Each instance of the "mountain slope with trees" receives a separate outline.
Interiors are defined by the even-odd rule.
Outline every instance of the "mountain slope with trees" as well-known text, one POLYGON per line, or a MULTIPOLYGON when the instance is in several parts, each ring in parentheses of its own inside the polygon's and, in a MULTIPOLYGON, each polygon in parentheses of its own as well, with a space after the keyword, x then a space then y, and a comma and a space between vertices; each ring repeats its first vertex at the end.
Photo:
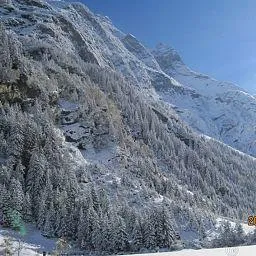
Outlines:
POLYGON ((145 50, 143 54, 156 70, 150 68, 127 50, 121 40, 122 33, 116 29, 109 33, 111 26, 108 19, 93 14, 82 4, 68 4, 60 8, 38 0, 15 0, 0 6, 0 76, 0 214, 4 225, 19 229, 23 222, 34 222, 44 235, 51 237, 65 237, 83 250, 110 253, 133 252, 142 250, 171 249, 183 246, 182 241, 189 239, 204 238, 205 231, 212 227, 217 216, 225 216, 242 221, 255 212, 255 159, 213 139, 196 133, 180 119, 173 108, 159 100, 151 83, 153 78, 155 86, 163 81, 178 90, 180 86, 162 71, 150 52, 145 50), (144 81, 146 89, 140 86, 144 81), (124 69, 125 77, 119 70, 124 69))

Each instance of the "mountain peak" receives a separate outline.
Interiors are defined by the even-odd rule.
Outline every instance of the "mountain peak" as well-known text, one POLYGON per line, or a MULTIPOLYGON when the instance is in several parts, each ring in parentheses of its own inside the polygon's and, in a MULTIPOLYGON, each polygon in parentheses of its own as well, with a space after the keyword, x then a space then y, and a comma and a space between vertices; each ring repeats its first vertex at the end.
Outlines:
POLYGON ((163 43, 158 43, 155 48, 155 49, 152 50, 152 53, 155 57, 161 67, 164 71, 168 70, 173 67, 173 64, 178 63, 184 65, 184 64, 180 56, 177 51, 168 45, 163 43))
POLYGON ((167 50, 171 50, 169 49, 173 50, 173 48, 167 44, 166 44, 162 42, 158 42, 160 43, 156 43, 158 44, 154 47, 158 50, 164 50, 162 51, 167 50))
POLYGON ((144 47, 135 36, 129 33, 130 34, 126 34, 123 40, 128 42, 128 41, 133 44, 141 48, 142 47, 144 47))
POLYGON ((127 49, 140 60, 149 67, 153 68, 157 70, 160 70, 160 68, 154 57, 150 51, 133 35, 131 34, 127 34, 122 40, 123 43, 126 48, 127 49))

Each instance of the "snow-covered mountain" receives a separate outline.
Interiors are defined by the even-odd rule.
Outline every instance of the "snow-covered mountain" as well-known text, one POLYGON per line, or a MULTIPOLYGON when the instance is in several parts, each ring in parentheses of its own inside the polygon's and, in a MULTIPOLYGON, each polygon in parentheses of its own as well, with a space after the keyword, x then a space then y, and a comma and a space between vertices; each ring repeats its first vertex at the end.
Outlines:
POLYGON ((147 49, 142 46, 134 37, 128 35, 128 44, 126 38, 123 40, 126 47, 130 51, 140 60, 147 65, 147 72, 150 76, 151 83, 162 100, 170 104, 185 121, 196 131, 212 137, 248 154, 255 156, 256 152, 256 102, 255 97, 236 85, 228 82, 218 81, 205 75, 192 71, 186 66, 177 52, 169 46, 159 43, 152 52, 154 59, 147 49), (156 60, 159 65, 154 64, 156 60))
POLYGON ((152 51, 163 71, 172 77, 188 90, 182 93, 171 90, 164 90, 159 92, 163 99, 173 105, 181 117, 192 127, 199 132, 208 135, 244 152, 255 156, 256 152, 256 102, 254 97, 239 87, 231 83, 218 81, 205 75, 192 71, 185 65, 176 51, 169 47, 162 44, 160 44, 152 51))
POLYGON ((193 129, 223 142, 239 150, 252 155, 256 155, 256 101, 254 97, 235 85, 225 82, 221 82, 199 73, 194 72, 185 65, 176 51, 170 47, 163 44, 157 45, 156 49, 151 51, 144 46, 131 34, 126 35, 115 27, 107 16, 95 15, 79 3, 70 5, 62 1, 52 1, 54 8, 47 5, 38 12, 32 5, 28 6, 21 11, 15 10, 16 13, 4 11, 3 20, 7 27, 11 26, 25 41, 27 37, 44 38, 44 43, 56 45, 60 50, 65 43, 65 54, 77 53, 84 60, 98 64, 103 67, 108 66, 114 68, 126 76, 128 80, 133 81, 149 95, 154 98, 158 94, 160 99, 172 106, 177 112, 193 129), (27 11, 33 11, 28 14, 23 14, 27 11))
MULTIPOLYGON (((255 118, 255 98, 233 85, 219 82, 189 70, 175 50, 160 44, 153 50, 148 49, 131 34, 125 34, 114 26, 108 17, 94 14, 83 4, 57 1, 23 0, 1 1, 0 10, 0 162, 0 218, 1 222, 12 225, 15 219, 15 229, 23 221, 35 223, 42 234, 51 237, 66 237, 78 247, 88 251, 100 251, 110 254, 124 252, 185 247, 182 243, 200 238, 200 247, 205 239, 205 232, 213 227, 217 217, 226 217, 244 221, 255 212, 256 174, 255 158, 245 153, 254 154, 255 133, 252 129, 255 118)), ((229 230, 233 237, 237 237, 237 231, 229 230)))

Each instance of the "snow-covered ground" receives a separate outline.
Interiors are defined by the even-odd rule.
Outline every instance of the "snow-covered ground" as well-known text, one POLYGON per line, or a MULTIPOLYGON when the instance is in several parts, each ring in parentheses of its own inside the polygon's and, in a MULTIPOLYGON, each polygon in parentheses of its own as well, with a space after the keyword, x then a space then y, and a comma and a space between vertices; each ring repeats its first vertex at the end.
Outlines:
POLYGON ((16 240, 11 237, 3 235, 1 231, 0 236, 0 255, 4 255, 4 239, 8 239, 11 243, 11 250, 14 254, 14 256, 19 255, 19 254, 23 256, 28 256, 41 255, 37 253, 39 248, 33 245, 23 242, 20 243, 16 240))
MULTIPOLYGON (((255 226, 250 226, 246 223, 241 223, 242 226, 245 233, 246 234, 253 233, 255 229, 255 226)), ((216 227, 217 228, 222 224, 224 223, 222 222, 229 221, 230 223, 232 228, 234 228, 236 224, 234 221, 222 218, 217 218, 216 221, 217 222, 216 227)))
POLYGON ((256 246, 245 246, 243 247, 221 248, 214 249, 210 249, 192 250, 191 249, 174 252, 153 253, 139 254, 133 254, 133 256, 142 256, 146 255, 153 256, 255 256, 256 254, 256 246))
POLYGON ((4 239, 7 238, 11 241, 11 247, 13 248, 14 256, 18 255, 18 248, 20 248, 20 256, 27 256, 42 255, 43 250, 44 251, 49 252, 54 250, 56 240, 54 239, 49 239, 41 235, 39 231, 35 229, 33 225, 26 225, 25 230, 26 232, 22 235, 17 232, 13 231, 9 229, 5 229, 0 227, 0 255, 4 255, 3 248, 4 239))
MULTIPOLYGON (((0 229, 0 255, 4 255, 2 243, 4 242, 4 238, 9 237, 12 242, 12 247, 14 252, 14 256, 18 256, 18 251, 16 250, 20 247, 21 249, 19 255, 26 256, 38 256, 42 255, 42 250, 48 252, 53 250, 55 245, 55 241, 44 237, 39 234, 33 227, 28 227, 28 231, 26 235, 22 237, 20 245, 18 242, 19 236, 17 233, 4 229, 0 229)), ((224 248, 210 249, 204 249, 196 250, 188 249, 179 251, 169 252, 152 253, 136 254, 129 254, 135 256, 195 256, 252 256, 256 255, 256 246, 245 246, 241 247, 224 248)), ((129 256, 128 254, 123 256, 129 256)))
MULTIPOLYGON (((218 230, 221 225, 225 222, 227 221, 230 222, 231 226, 231 228, 235 228, 236 223, 230 219, 220 217, 216 219, 216 224, 214 228, 207 231, 207 236, 209 241, 210 241, 217 237, 219 231, 218 230)), ((243 229, 245 234, 248 235, 249 233, 253 233, 255 229, 255 226, 248 226, 248 224, 246 223, 241 223, 243 229)))

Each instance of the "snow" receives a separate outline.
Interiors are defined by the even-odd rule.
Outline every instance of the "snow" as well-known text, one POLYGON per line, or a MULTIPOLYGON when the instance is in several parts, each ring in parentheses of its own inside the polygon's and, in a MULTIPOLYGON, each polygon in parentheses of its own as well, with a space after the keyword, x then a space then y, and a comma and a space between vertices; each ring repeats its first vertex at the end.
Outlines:
MULTIPOLYGON (((19 244, 17 241, 13 241, 13 246, 14 250, 12 251, 15 253, 11 255, 16 256, 20 255, 25 256, 34 256, 38 255, 37 250, 39 249, 28 244, 24 243, 19 244), (18 254, 18 248, 20 248, 20 254, 18 254)), ((0 235, 0 244, 1 244, 4 242, 4 237, 0 235)), ((0 255, 4 255, 4 254, 3 247, 0 245, 0 253, 3 253, 3 254, 0 255)))
POLYGON ((87 130, 79 123, 76 123, 68 125, 63 125, 62 128, 65 133, 66 137, 67 135, 69 136, 73 139, 77 141, 82 138, 85 134, 87 130))
POLYGON ((115 180, 117 184, 121 184, 121 178, 116 176, 115 175, 115 180))
MULTIPOLYGON (((37 229, 32 225, 26 225, 26 233, 23 237, 16 232, 8 229, 0 229, 0 244, 2 245, 4 238, 9 237, 13 243, 13 248, 17 249, 19 246, 18 240, 22 241, 20 242, 22 250, 20 255, 25 256, 34 256, 38 255, 38 252, 42 253, 42 251, 50 252, 54 250, 56 241, 56 239, 50 239, 43 237, 37 229)), ((201 250, 185 249, 180 251, 166 252, 153 253, 137 254, 131 254, 134 256, 142 256, 146 255, 151 256, 223 256, 251 256, 256 255, 256 246, 243 246, 241 247, 224 248, 210 249, 199 249, 201 250)), ((251 232, 252 228, 247 226, 243 224, 244 229, 246 233, 251 232)), ((224 219, 219 217, 217 220, 217 227, 224 219)), ((231 226, 236 225, 231 220, 231 226)), ((0 245, 0 255, 2 255, 1 252, 2 248, 0 245)), ((17 250, 14 256, 18 255, 17 250)))
POLYGON ((180 185, 178 185, 178 187, 179 189, 184 191, 188 194, 192 196, 194 196, 194 193, 191 191, 185 188, 180 185))
POLYGON ((72 143, 65 142, 65 146, 69 149, 69 153, 71 158, 74 162, 74 163, 76 166, 77 167, 82 167, 88 165, 88 162, 87 161, 83 156, 80 150, 76 147, 71 144, 72 143))
MULTIPOLYGON (((255 229, 255 227, 254 226, 250 226, 246 223, 241 223, 242 226, 244 231, 246 234, 253 233, 255 229)), ((228 221, 230 222, 232 228, 234 228, 236 224, 236 223, 230 220, 222 218, 217 218, 216 220, 217 224, 216 222, 216 228, 218 228, 223 222, 228 221)))
POLYGON ((236 85, 229 82, 221 82, 206 75, 195 72, 188 68, 183 62, 175 50, 168 46, 160 44, 152 52, 158 61, 163 71, 172 78, 173 89, 171 86, 158 91, 163 101, 172 106, 174 106, 181 118, 196 131, 207 135, 223 142, 247 154, 256 155, 256 101, 254 97, 236 85), (183 88, 181 90, 174 86, 178 84, 183 88))
POLYGON ((74 164, 74 168, 78 168, 83 167, 87 165, 89 164, 83 156, 81 152, 78 148, 73 145, 71 144, 73 143, 66 142, 65 137, 63 134, 63 131, 60 129, 54 128, 56 129, 54 129, 63 146, 63 147, 67 149, 70 157, 70 159, 74 164))
MULTIPOLYGON (((58 101, 60 109, 70 113, 67 115, 70 119, 70 123, 63 124, 63 120, 61 126, 58 131, 59 135, 62 139, 63 144, 69 151, 71 159, 73 159, 76 166, 81 166, 79 167, 85 166, 89 164, 97 164, 102 165, 107 168, 112 166, 114 160, 115 160, 117 152, 117 148, 115 145, 99 150, 95 150, 93 146, 88 143, 86 149, 82 149, 80 150, 76 147, 79 142, 83 141, 83 139, 87 137, 90 130, 87 126, 80 124, 76 119, 76 111, 79 107, 79 105, 66 100, 62 98, 58 101), (75 143, 71 143, 64 141, 67 136, 76 142, 75 143)), ((121 178, 116 177, 116 182, 120 184, 121 178)))
MULTIPOLYGON (((145 255, 152 256, 252 256, 256 254, 256 246, 245 246, 241 247, 224 248, 210 249, 203 249, 197 250, 187 249, 179 251, 167 252, 153 253, 135 254, 131 254, 134 256, 147 256, 145 255)), ((25 256, 34 256, 38 255, 38 252, 42 252, 44 250, 48 252, 54 250, 54 241, 43 237, 37 231, 32 229, 32 231, 29 235, 28 238, 24 238, 21 243, 21 250, 20 255, 25 256), (51 242, 45 241, 50 240, 51 242), (44 246, 41 245, 44 244, 44 246)), ((13 246, 16 250, 19 246, 18 239, 10 235, 9 231, 4 230, 0 230, 0 244, 2 245, 5 237, 11 237, 11 241, 13 241, 13 246)), ((13 254, 15 256, 19 255, 17 251, 13 254)), ((0 254, 3 248, 0 245, 0 254)), ((123 256, 130 256, 128 254, 123 256)))
POLYGON ((172 252, 155 253, 137 254, 133 254, 133 256, 141 256, 145 255, 154 256, 252 256, 256 255, 256 246, 245 246, 241 247, 223 248, 210 249, 206 249, 194 250, 191 249, 178 251, 172 252))
POLYGON ((135 39, 137 38, 132 34, 130 33, 131 34, 127 34, 135 39))
MULTIPOLYGON (((216 219, 216 224, 214 228, 207 231, 207 237, 208 241, 211 241, 217 237, 218 233, 218 229, 221 225, 222 223, 227 221, 230 222, 232 228, 234 228, 236 224, 235 222, 229 219, 225 218, 222 218, 220 217, 216 219)), ((246 223, 241 223, 243 229, 245 234, 249 234, 254 232, 255 228, 254 226, 250 226, 246 223)))
POLYGON ((27 232, 23 235, 20 234, 15 231, 9 229, 1 228, 0 226, 0 255, 2 255, 1 253, 3 248, 2 245, 4 241, 4 239, 8 237, 11 241, 13 244, 14 251, 16 250, 14 256, 18 255, 17 249, 21 247, 21 251, 20 255, 25 256, 31 256, 38 255, 37 251, 38 252, 40 252, 47 251, 45 252, 53 251, 55 247, 55 244, 56 240, 54 239, 49 239, 41 235, 39 230, 38 230, 32 225, 25 225, 26 231, 27 232), (20 245, 19 243, 20 240, 20 245))
POLYGON ((74 111, 78 109, 79 105, 80 104, 73 103, 69 101, 62 99, 60 99, 58 103, 59 103, 60 108, 65 111, 74 111))
MULTIPOLYGON (((251 158, 251 160, 256 161, 256 158, 252 156, 248 155, 241 151, 233 148, 233 147, 226 145, 224 145, 228 147, 237 153, 243 156, 245 156, 251 158)), ((212 140, 222 144, 224 144, 224 143, 209 136, 205 135, 202 134, 201 136, 200 134, 201 138, 205 138, 207 140, 212 140)))
POLYGON ((173 48, 168 45, 164 43, 158 43, 155 48, 156 49, 151 52, 157 52, 159 54, 170 54, 168 53, 173 52, 177 53, 173 48))
POLYGON ((115 158, 117 151, 117 147, 115 146, 111 147, 96 151, 94 148, 90 148, 86 150, 81 150, 81 154, 83 155, 84 159, 90 163, 95 164, 100 164, 107 165, 111 164, 111 160, 114 158, 115 158))
MULTIPOLYGON (((134 256, 147 256, 145 255, 152 256, 252 256, 256 254, 256 246, 245 246, 241 247, 224 248, 210 249, 201 249, 199 250, 187 249, 179 251, 167 252, 152 253, 136 254, 132 254, 134 256)), ((20 246, 21 250, 20 255, 25 256, 37 256, 44 251, 49 252, 54 250, 55 244, 55 240, 48 239, 40 235, 39 231, 30 226, 26 235, 23 238, 22 236, 20 246)), ((17 250, 19 246, 18 240, 20 237, 14 231, 10 231, 5 229, 0 229, 0 255, 3 255, 2 246, 5 237, 10 237, 13 243, 13 247, 16 251, 13 256, 18 256, 17 250)), ((129 256, 130 254, 128 254, 123 256, 129 256)))
POLYGON ((154 202, 157 203, 161 203, 163 201, 163 197, 164 196, 160 195, 154 199, 154 202))
POLYGON ((194 194, 194 193, 188 190, 186 190, 187 193, 193 196, 194 194))
MULTIPOLYGON (((5 238, 9 237, 13 243, 13 247, 17 250, 17 249, 19 246, 19 240, 21 241, 20 245, 21 251, 20 255, 25 256, 35 256, 43 251, 50 252, 54 250, 56 240, 43 237, 37 229, 32 225, 27 225, 26 228, 27 233, 23 236, 19 235, 17 232, 6 229, 0 229, 0 256, 3 248, 2 244, 5 238)), ((225 248, 209 249, 199 249, 201 250, 185 249, 180 251, 166 252, 153 253, 135 254, 131 254, 134 256, 142 256, 146 255, 151 256, 252 256, 256 254, 256 246, 244 246, 240 247, 225 248)), ((223 220, 222 218, 218 218, 216 222, 220 224, 223 220)), ((16 251, 14 256, 18 256, 18 252, 16 251)), ((244 223, 245 232, 247 228, 244 223)))

